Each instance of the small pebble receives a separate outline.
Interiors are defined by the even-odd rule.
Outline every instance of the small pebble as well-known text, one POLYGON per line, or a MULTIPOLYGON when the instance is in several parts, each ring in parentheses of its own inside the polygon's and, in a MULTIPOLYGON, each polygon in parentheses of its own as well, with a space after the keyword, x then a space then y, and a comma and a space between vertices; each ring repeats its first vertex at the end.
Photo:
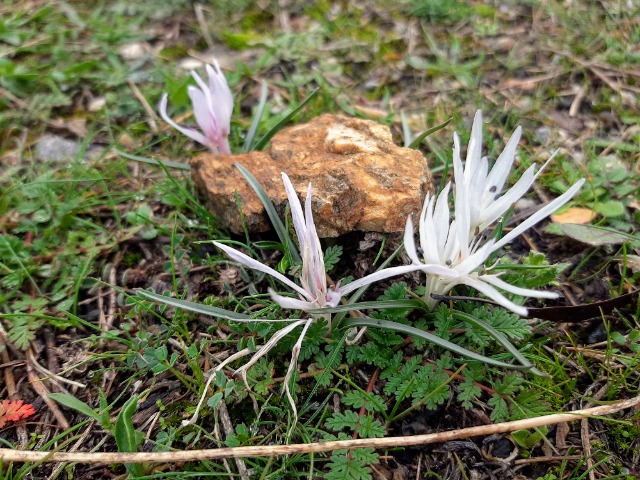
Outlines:
POLYGON ((58 162, 69 161, 75 159, 79 151, 79 146, 77 142, 55 135, 48 135, 38 139, 35 149, 35 157, 42 162, 58 162))
POLYGON ((548 143, 550 139, 550 130, 548 127, 542 126, 543 127, 539 127, 534 131, 536 141, 537 141, 542 145, 544 145, 548 143))

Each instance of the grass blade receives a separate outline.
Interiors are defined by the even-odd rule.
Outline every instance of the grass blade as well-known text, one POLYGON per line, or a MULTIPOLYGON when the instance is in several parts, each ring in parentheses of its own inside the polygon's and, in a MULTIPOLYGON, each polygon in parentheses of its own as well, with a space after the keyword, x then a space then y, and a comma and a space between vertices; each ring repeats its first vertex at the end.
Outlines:
POLYGON ((415 137, 408 147, 411 148, 417 148, 424 139, 433 133, 445 127, 452 121, 453 117, 452 117, 442 123, 427 130, 415 137))
POLYGON ((103 425, 103 419, 100 414, 90 407, 88 404, 69 394, 61 393, 50 393, 46 396, 63 406, 77 411, 84 415, 94 419, 99 423, 103 425))
POLYGON ((530 370, 532 366, 518 365, 514 365, 477 354, 460 346, 420 329, 394 322, 369 318, 354 318, 343 321, 341 327, 345 328, 356 327, 384 328, 404 333, 422 338, 430 342, 464 357, 502 368, 521 370, 530 370))
POLYGON ((115 152, 122 157, 142 163, 160 166, 164 165, 166 167, 188 171, 192 170, 189 164, 178 162, 170 162, 172 161, 161 162, 154 158, 148 158, 130 154, 121 151, 116 149, 115 152))
POLYGON ((315 314, 331 313, 346 312, 354 310, 377 309, 375 310, 394 308, 409 308, 414 309, 418 308, 426 310, 427 307, 424 301, 420 300, 399 299, 397 300, 374 301, 353 303, 342 304, 332 308, 313 309, 308 311, 308 313, 315 314))
POLYGON ((296 263, 301 263, 301 258, 295 244, 289 236, 286 228, 276 212, 275 206, 262 186, 252 174, 241 164, 236 161, 235 166, 245 178, 251 187, 255 192, 264 206, 267 214, 281 242, 291 254, 292 259, 296 263))
POLYGON ((253 146, 254 140, 258 127, 263 115, 265 110, 268 92, 267 84, 264 80, 261 85, 261 94, 256 113, 253 119, 250 127, 247 133, 245 144, 243 152, 247 153, 253 150, 253 146))
POLYGON ((268 143, 272 136, 276 133, 287 123, 303 108, 316 96, 319 91, 319 88, 316 88, 313 92, 295 108, 281 119, 278 123, 267 132, 255 145, 254 150, 259 150, 263 148, 268 143))
POLYGON ((519 351, 508 339, 505 335, 495 329, 486 323, 468 314, 457 311, 453 311, 452 314, 454 318, 470 323, 475 326, 481 328, 491 335, 494 339, 510 352, 522 365, 530 369, 531 372, 539 376, 547 376, 535 368, 519 351))
POLYGON ((166 296, 154 293, 147 290, 136 290, 135 292, 140 296, 153 301, 171 306, 172 307, 190 311, 201 314, 239 322, 283 322, 298 321, 301 319, 285 319, 279 320, 263 319, 259 319, 246 315, 211 306, 189 301, 166 296))

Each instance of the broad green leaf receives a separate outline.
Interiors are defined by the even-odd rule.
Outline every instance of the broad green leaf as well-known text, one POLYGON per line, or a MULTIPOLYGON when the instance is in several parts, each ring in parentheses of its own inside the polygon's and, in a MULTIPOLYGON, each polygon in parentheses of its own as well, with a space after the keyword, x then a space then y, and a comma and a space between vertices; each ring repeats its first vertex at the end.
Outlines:
MULTIPOLYGON (((114 434, 119 452, 137 452, 140 442, 141 437, 133 425, 132 418, 136 410, 138 401, 138 396, 133 395, 123 406, 116 420, 114 434)), ((144 476, 144 471, 140 463, 136 464, 126 464, 126 468, 134 478, 144 476)))
POLYGON ((93 419, 102 424, 102 419, 101 415, 84 402, 71 395, 62 393, 49 393, 48 397, 61 405, 79 412, 93 419))
POLYGON ((623 216, 625 212, 625 208, 623 203, 619 201, 613 200, 608 200, 610 201, 600 202, 593 205, 593 210, 602 215, 606 217, 616 217, 623 216))

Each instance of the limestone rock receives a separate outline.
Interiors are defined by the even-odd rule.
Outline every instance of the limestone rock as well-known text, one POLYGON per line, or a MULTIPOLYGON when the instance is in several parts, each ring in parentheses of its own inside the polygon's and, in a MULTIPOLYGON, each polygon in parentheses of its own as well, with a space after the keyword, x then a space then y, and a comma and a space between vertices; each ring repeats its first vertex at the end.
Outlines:
POLYGON ((244 178, 234 166, 234 161, 243 164, 262 185, 281 214, 285 211, 287 200, 280 173, 285 171, 303 201, 310 181, 313 187, 312 208, 319 237, 333 237, 354 231, 381 232, 389 233, 403 231, 408 214, 419 212, 426 192, 432 189, 431 175, 421 152, 394 145, 389 128, 371 121, 326 114, 314 119, 309 123, 295 126, 282 130, 273 137, 269 151, 232 155, 201 154, 192 160, 192 176, 196 185, 205 196, 211 212, 234 233, 243 233, 242 219, 236 203, 236 191, 240 202, 245 222, 250 232, 267 231, 272 227, 261 203, 244 178))

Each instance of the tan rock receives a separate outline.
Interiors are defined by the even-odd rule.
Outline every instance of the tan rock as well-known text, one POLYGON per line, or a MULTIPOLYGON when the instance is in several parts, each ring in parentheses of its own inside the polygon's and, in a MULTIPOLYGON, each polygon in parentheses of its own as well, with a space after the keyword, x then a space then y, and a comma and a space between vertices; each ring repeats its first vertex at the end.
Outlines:
POLYGON ((210 211, 235 233, 243 232, 242 219, 236 201, 236 191, 249 232, 267 231, 272 227, 261 203, 244 178, 234 166, 234 162, 240 162, 256 177, 281 213, 285 211, 287 200, 280 173, 286 171, 299 195, 304 199, 309 181, 313 187, 312 209, 319 237, 333 237, 357 230, 389 233, 403 231, 408 214, 419 212, 426 192, 432 189, 432 179, 425 160, 420 152, 395 145, 388 127, 370 121, 326 114, 314 119, 309 123, 290 127, 273 136, 269 151, 232 155, 201 154, 192 160, 192 175, 197 188, 205 195, 210 211))

